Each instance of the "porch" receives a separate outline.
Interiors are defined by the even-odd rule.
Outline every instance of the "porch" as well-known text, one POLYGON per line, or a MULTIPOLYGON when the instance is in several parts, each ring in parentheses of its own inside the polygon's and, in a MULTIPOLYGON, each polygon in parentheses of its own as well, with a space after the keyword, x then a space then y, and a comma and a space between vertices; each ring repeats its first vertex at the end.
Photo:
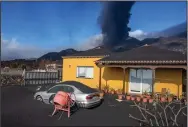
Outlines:
MULTIPOLYGON (((182 92, 186 92, 185 89, 185 85, 183 82, 185 77, 186 77, 183 72, 187 70, 186 66, 182 65, 170 66, 160 65, 162 66, 156 65, 158 66, 146 65, 116 65, 100 64, 96 64, 99 68, 99 88, 102 89, 102 79, 105 75, 105 69, 108 68, 110 69, 115 68, 121 69, 122 73, 122 76, 120 73, 118 74, 121 80, 121 84, 123 93, 132 94, 136 94, 152 93, 152 94, 156 93, 167 92, 175 95, 179 98, 182 94, 182 92), (102 76, 102 69, 104 70, 102 76)), ((112 77, 117 77, 117 74, 113 73, 111 73, 112 77)))

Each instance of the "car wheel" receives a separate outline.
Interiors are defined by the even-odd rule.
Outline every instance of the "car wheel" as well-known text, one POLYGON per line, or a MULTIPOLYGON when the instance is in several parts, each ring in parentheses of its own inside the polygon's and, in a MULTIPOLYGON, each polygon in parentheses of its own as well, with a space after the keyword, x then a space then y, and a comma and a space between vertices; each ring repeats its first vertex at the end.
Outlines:
POLYGON ((54 103, 53 100, 55 96, 55 94, 54 94, 52 95, 51 95, 49 99, 49 103, 52 104, 54 103))
POLYGON ((41 96, 39 94, 36 98, 36 100, 43 102, 43 100, 41 96))

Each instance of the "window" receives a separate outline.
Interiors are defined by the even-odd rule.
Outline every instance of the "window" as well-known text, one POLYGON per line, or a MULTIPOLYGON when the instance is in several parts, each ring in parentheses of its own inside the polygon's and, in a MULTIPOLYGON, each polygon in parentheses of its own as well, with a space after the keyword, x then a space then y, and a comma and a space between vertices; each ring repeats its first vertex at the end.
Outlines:
POLYGON ((78 66, 77 69, 77 77, 88 78, 93 78, 93 67, 88 67, 78 66))
POLYGON ((49 93, 57 93, 59 91, 63 91, 64 90, 63 86, 56 86, 51 88, 50 88, 48 92, 49 93))
POLYGON ((74 89, 72 87, 68 86, 64 86, 64 92, 71 93, 75 92, 74 91, 74 89))

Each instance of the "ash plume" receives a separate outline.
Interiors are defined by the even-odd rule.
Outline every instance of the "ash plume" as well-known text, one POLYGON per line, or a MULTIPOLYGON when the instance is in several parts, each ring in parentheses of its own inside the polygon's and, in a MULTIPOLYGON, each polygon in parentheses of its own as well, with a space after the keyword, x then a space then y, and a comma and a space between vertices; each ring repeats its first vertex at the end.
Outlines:
POLYGON ((103 40, 103 44, 108 47, 111 47, 120 43, 125 39, 129 37, 129 33, 127 33, 131 30, 128 26, 130 15, 130 11, 135 2, 133 1, 122 1, 114 2, 116 1, 112 1, 108 2, 104 2, 103 5, 103 9, 100 16, 99 17, 99 22, 102 32, 103 36, 104 36, 103 40))

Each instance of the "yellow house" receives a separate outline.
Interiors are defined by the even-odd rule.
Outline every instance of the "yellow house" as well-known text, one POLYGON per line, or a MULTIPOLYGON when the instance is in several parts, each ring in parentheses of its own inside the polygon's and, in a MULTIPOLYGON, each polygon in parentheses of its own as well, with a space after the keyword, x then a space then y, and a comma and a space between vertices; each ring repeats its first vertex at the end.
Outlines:
POLYGON ((176 52, 157 48, 149 45, 147 45, 137 48, 131 50, 118 53, 114 53, 102 47, 99 47, 76 54, 69 56, 63 57, 63 70, 62 79, 63 81, 72 80, 81 82, 93 88, 99 86, 100 90, 104 85, 109 85, 109 87, 116 89, 122 89, 124 93, 137 94, 141 94, 144 92, 161 92, 163 88, 166 88, 169 92, 178 96, 182 95, 183 87, 183 77, 183 72, 187 70, 187 64, 186 55, 176 52))

